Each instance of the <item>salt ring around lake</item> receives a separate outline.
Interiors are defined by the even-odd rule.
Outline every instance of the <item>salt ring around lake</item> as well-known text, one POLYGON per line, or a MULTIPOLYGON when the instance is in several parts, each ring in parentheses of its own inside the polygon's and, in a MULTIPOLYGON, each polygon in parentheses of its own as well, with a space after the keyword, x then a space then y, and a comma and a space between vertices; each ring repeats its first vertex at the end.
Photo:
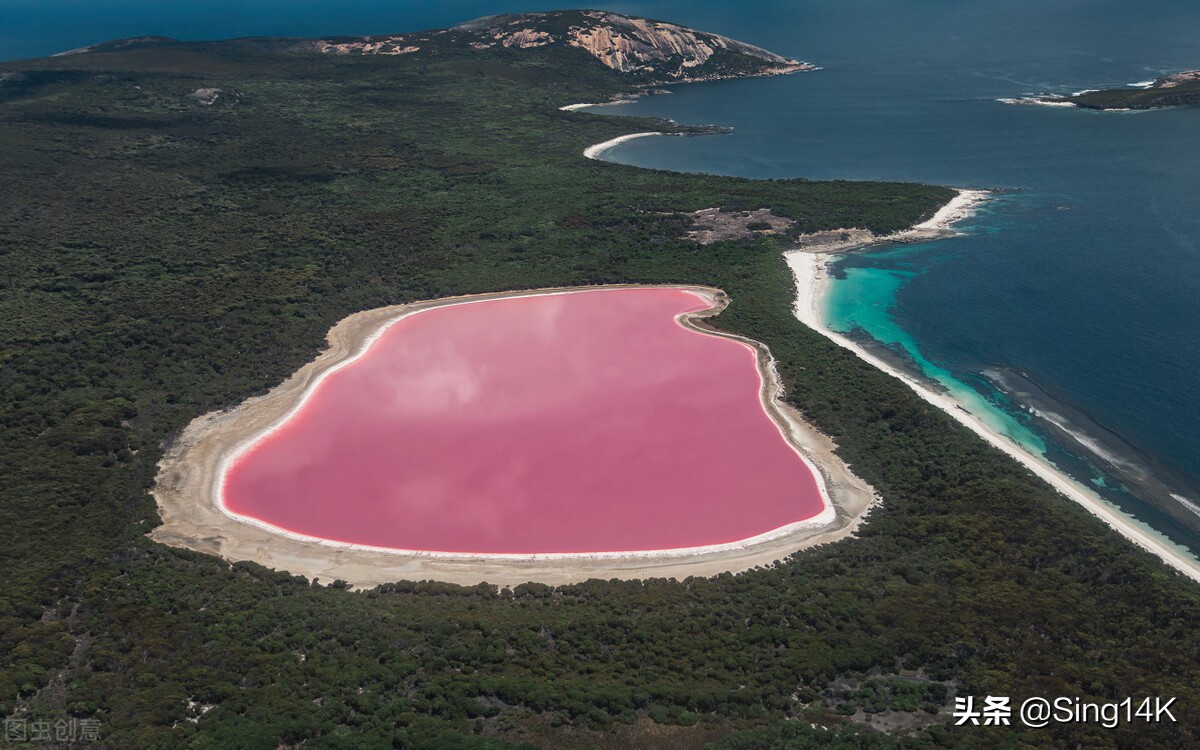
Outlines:
POLYGON ((728 303, 721 290, 698 287, 609 286, 488 294, 382 308, 352 315, 329 331, 329 349, 266 395, 249 399, 233 410, 199 416, 167 450, 154 489, 164 523, 151 534, 158 541, 327 580, 339 577, 361 587, 402 579, 431 579, 462 583, 572 582, 592 578, 683 577, 741 570, 782 559, 798 549, 848 536, 874 502, 876 494, 833 454, 834 445, 783 403, 770 354, 760 343, 710 330, 703 323, 728 303))

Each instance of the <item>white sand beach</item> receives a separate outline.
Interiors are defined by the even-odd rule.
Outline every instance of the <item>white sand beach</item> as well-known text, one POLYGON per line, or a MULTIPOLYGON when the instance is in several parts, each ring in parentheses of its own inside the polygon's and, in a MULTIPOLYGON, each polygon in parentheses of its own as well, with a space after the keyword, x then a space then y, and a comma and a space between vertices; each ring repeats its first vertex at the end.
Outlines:
POLYGON ((592 107, 597 107, 610 105, 627 104, 634 103, 636 100, 632 98, 619 98, 607 102, 587 103, 580 103, 570 104, 559 107, 559 111, 566 111, 570 112, 577 111, 592 107))
POLYGON ((603 152, 620 144, 631 140, 650 136, 663 135, 669 135, 668 133, 653 131, 641 132, 623 135, 616 138, 593 145, 585 149, 583 154, 586 158, 593 159, 598 159, 603 152))
POLYGON ((980 416, 925 381, 895 367, 851 339, 830 329, 826 323, 825 304, 830 282, 829 266, 838 253, 883 241, 919 241, 941 237, 953 232, 952 225, 966 217, 989 195, 984 191, 963 190, 932 218, 903 232, 879 238, 866 230, 853 229, 824 232, 801 239, 797 249, 784 253, 797 285, 794 313, 799 320, 876 367, 902 381, 926 401, 942 410, 991 444, 1009 455, 1060 492, 1081 505, 1129 540, 1192 579, 1200 582, 1200 562, 1149 527, 1114 507, 1092 491, 1052 465, 1043 457, 1032 453, 992 427, 980 416))

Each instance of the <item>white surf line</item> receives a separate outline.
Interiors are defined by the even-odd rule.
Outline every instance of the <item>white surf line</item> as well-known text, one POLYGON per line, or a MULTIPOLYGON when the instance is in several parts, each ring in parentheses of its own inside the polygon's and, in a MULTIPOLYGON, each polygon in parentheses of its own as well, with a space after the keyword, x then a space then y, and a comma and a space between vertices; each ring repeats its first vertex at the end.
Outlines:
MULTIPOLYGON (((500 297, 485 296, 406 311, 382 322, 353 355, 324 371, 312 381, 292 408, 266 429, 240 443, 222 457, 217 468, 211 499, 217 509, 232 520, 260 528, 270 533, 297 541, 329 547, 408 557, 468 561, 523 561, 613 559, 670 559, 742 551, 804 531, 818 531, 837 521, 837 511, 827 486, 824 474, 800 448, 787 432, 794 427, 790 422, 786 427, 770 413, 765 401, 768 393, 766 378, 757 360, 759 349, 748 340, 741 337, 703 330, 681 323, 680 318, 711 312, 719 303, 708 291, 680 286, 632 285, 624 287, 590 288, 544 291, 500 297), (816 481, 823 507, 819 514, 740 540, 720 544, 650 550, 566 553, 482 553, 416 550, 337 541, 291 531, 256 517, 236 512, 226 506, 224 489, 227 473, 235 462, 290 421, 308 401, 327 377, 361 359, 387 330, 397 322, 411 316, 451 306, 531 297, 619 291, 647 288, 678 289, 701 298, 711 306, 707 309, 677 316, 676 322, 684 329, 698 334, 730 339, 749 349, 755 357, 755 369, 759 378, 760 406, 788 444, 804 462, 816 481)), ((769 396, 776 399, 783 386, 778 384, 777 393, 769 396)))
POLYGON ((582 152, 586 158, 595 160, 599 158, 602 153, 620 144, 631 140, 650 136, 665 135, 669 135, 668 133, 657 131, 651 131, 647 132, 641 132, 623 135, 588 147, 582 152))
POLYGON ((1063 100, 1061 101, 1050 97, 1056 97, 1062 95, 1046 95, 1046 97, 1030 96, 1015 98, 1000 98, 995 101, 1012 105, 1024 105, 1073 108, 1078 106, 1073 102, 1063 100))
MULTIPOLYGON (((784 254, 798 287, 793 312, 799 320, 841 346, 852 351, 862 359, 905 383, 925 401, 938 408, 1017 461, 1142 549, 1149 552, 1194 581, 1200 582, 1200 563, 1163 536, 1106 502, 1099 495, 992 428, 980 417, 968 411, 954 399, 936 391, 926 383, 890 365, 856 342, 828 327, 824 313, 824 302, 830 283, 828 266, 838 255, 828 253, 793 250, 784 254)), ((960 200, 958 218, 965 218, 960 200)), ((964 193, 980 191, 960 191, 959 199, 964 193)), ((950 203, 938 215, 948 210, 950 203)))

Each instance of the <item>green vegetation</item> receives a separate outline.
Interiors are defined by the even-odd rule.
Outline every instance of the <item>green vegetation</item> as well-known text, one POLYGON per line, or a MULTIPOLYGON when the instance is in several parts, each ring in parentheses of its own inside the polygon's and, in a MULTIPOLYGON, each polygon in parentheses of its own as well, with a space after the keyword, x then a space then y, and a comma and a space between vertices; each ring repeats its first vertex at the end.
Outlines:
POLYGON ((1179 106, 1194 106, 1200 104, 1200 78, 1184 81, 1170 87, 1154 86, 1145 89, 1135 88, 1108 89, 1084 93, 1066 99, 1080 107, 1092 109, 1150 109, 1179 106))
POLYGON ((792 285, 775 237, 698 246, 682 241, 687 212, 714 206, 771 211, 796 220, 796 232, 856 225, 887 233, 930 215, 951 191, 919 185, 747 180, 642 170, 582 159, 585 145, 661 124, 558 111, 559 105, 617 94, 624 82, 574 49, 450 51, 390 58, 318 57, 248 40, 221 45, 153 43, 8 67, 0 95, 0 432, 0 714, 100 719, 107 748, 701 747, 734 748, 1180 748, 1200 746, 1200 593, 895 381, 796 322, 790 312, 792 285), (716 324, 770 345, 792 402, 837 441, 843 455, 887 500, 855 539, 801 553, 775 567, 705 580, 586 583, 554 589, 530 583, 511 590, 404 582, 362 593, 151 543, 144 535, 158 520, 148 489, 165 443, 194 417, 266 390, 315 355, 332 323, 359 309, 460 293, 598 282, 691 282, 723 287, 734 301, 716 324), (951 728, 943 699, 985 694, 1119 700, 1128 695, 1176 696, 1176 725, 951 728), (894 739, 853 723, 855 712, 896 711, 927 717, 941 709, 934 725, 894 739), (227 92, 209 107, 184 98, 201 86, 227 92))

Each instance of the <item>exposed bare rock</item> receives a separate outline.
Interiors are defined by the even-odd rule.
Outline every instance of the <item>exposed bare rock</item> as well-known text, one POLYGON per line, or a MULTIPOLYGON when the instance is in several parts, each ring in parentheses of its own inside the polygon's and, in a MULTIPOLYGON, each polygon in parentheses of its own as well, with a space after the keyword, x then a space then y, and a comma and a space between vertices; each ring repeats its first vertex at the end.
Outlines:
POLYGON ((622 73, 653 73, 656 77, 669 80, 693 80, 705 76, 698 70, 720 52, 731 52, 754 61, 758 68, 752 74, 777 73, 812 68, 800 62, 723 36, 697 31, 675 24, 599 11, 583 11, 572 13, 535 13, 487 17, 461 26, 456 30, 469 32, 500 41, 506 46, 512 46, 507 40, 514 38, 536 38, 540 45, 557 41, 585 50, 607 67, 622 73), (552 24, 564 22, 566 26, 556 35, 547 30, 552 24))
POLYGON ((228 98, 227 92, 222 89, 216 88, 206 87, 204 88, 199 88, 186 95, 184 99, 206 106, 210 106, 223 99, 228 98))
POLYGON ((692 229, 685 234, 685 239, 703 245, 721 241, 748 239, 762 236, 783 234, 795 224, 794 220, 774 215, 770 209, 764 208, 751 211, 736 211, 726 212, 718 207, 699 210, 690 214, 692 221, 692 229))
POLYGON ((1200 70, 1187 71, 1167 76, 1159 79, 1154 83, 1153 88, 1172 88, 1188 83, 1200 81, 1200 70))
POLYGON ((499 37, 498 41, 505 47, 513 47, 528 48, 545 46, 555 41, 554 37, 547 32, 523 28, 499 37))
POLYGON ((817 252, 834 253, 863 247, 880 241, 880 237, 867 229, 859 228, 844 228, 803 234, 796 238, 796 249, 817 252))
POLYGON ((420 47, 405 43, 406 37, 402 36, 393 36, 375 40, 367 38, 362 41, 336 43, 323 40, 317 40, 306 45, 308 49, 327 54, 343 54, 398 55, 409 54, 419 51, 420 47))
POLYGON ((786 73, 814 68, 810 65, 723 36, 697 31, 679 25, 601 11, 560 11, 490 16, 448 30, 405 35, 365 37, 354 39, 319 40, 298 45, 294 49, 329 54, 407 54, 423 50, 472 49, 481 51, 494 47, 526 49, 556 45, 583 50, 609 69, 650 82, 676 82, 786 73))
POLYGON ((572 27, 569 43, 586 50, 607 66, 621 72, 628 72, 643 68, 655 61, 668 62, 678 57, 680 67, 676 78, 686 69, 699 67, 709 60, 717 49, 733 49, 744 54, 781 66, 800 64, 795 60, 791 60, 767 51, 723 37, 694 31, 678 25, 600 12, 585 12, 585 16, 597 20, 596 24, 590 27, 572 27))

